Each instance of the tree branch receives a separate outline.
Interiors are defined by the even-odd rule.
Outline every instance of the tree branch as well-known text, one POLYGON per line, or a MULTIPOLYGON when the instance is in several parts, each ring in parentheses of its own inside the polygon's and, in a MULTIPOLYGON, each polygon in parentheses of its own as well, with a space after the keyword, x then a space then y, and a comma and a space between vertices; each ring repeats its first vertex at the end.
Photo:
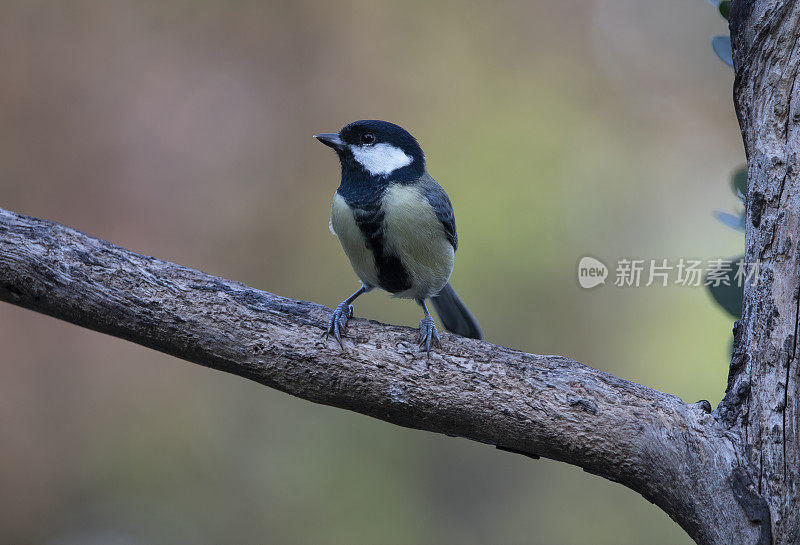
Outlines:
POLYGON ((443 347, 428 358, 414 344, 414 330, 357 319, 351 320, 344 351, 322 337, 330 310, 314 303, 287 299, 234 282, 132 252, 55 223, 0 210, 0 299, 213 368, 244 377, 310 401, 348 409, 407 427, 464 437, 530 456, 543 456, 580 466, 587 471, 624 484, 660 506, 699 543, 755 543, 762 530, 747 512, 747 500, 754 494, 737 435, 719 424, 702 404, 688 405, 676 397, 632 383, 560 356, 541 356, 446 334, 442 335, 443 347))

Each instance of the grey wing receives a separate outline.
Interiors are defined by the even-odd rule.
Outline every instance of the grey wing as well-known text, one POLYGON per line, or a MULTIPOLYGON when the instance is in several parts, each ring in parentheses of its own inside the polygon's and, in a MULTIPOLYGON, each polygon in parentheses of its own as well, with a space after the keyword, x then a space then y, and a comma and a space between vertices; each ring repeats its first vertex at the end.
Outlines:
POLYGON ((454 213, 452 205, 447 195, 442 187, 430 176, 427 176, 421 183, 422 189, 429 202, 443 226, 448 240, 456 251, 458 243, 454 213))

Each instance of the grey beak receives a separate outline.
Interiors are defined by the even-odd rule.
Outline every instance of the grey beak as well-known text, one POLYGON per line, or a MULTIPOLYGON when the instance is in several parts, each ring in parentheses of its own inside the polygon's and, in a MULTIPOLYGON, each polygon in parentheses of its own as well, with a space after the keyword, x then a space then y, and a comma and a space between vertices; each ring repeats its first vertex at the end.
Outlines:
POLYGON ((313 136, 325 145, 338 150, 344 147, 344 144, 337 133, 321 133, 313 136))

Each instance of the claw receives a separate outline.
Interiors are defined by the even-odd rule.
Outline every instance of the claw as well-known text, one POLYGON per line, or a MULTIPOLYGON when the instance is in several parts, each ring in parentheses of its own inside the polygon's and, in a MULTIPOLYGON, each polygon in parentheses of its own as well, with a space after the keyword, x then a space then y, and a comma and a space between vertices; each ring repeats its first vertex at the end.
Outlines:
POLYGON ((328 328, 324 334, 326 340, 329 336, 333 336, 340 346, 341 349, 344 350, 342 339, 342 334, 346 333, 348 319, 353 316, 354 311, 353 306, 349 304, 346 301, 339 304, 333 312, 329 321, 328 328))
POLYGON ((430 356, 430 351, 432 346, 441 348, 441 343, 440 338, 433 319, 430 315, 426 315, 421 321, 419 327, 420 338, 419 345, 421 347, 425 347, 428 357, 430 356))

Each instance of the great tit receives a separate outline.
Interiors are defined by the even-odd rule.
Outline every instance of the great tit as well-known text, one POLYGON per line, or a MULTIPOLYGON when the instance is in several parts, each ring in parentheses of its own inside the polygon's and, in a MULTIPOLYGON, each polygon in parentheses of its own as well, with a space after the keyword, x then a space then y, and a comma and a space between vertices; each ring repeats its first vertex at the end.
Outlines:
POLYGON ((458 244, 453 208, 445 191, 427 172, 424 154, 416 139, 400 126, 381 120, 360 120, 349 124, 337 133, 314 134, 320 142, 334 149, 341 163, 341 182, 334 195, 329 228, 338 238, 362 286, 338 305, 331 316, 326 334, 334 337, 340 343, 348 320, 353 314, 352 302, 359 296, 377 287, 401 298, 414 299, 422 308, 424 316, 419 325, 420 343, 429 353, 432 345, 441 346, 439 335, 425 302, 429 298, 447 330, 467 337, 482 339, 480 326, 448 283, 454 264, 454 254, 458 244))

